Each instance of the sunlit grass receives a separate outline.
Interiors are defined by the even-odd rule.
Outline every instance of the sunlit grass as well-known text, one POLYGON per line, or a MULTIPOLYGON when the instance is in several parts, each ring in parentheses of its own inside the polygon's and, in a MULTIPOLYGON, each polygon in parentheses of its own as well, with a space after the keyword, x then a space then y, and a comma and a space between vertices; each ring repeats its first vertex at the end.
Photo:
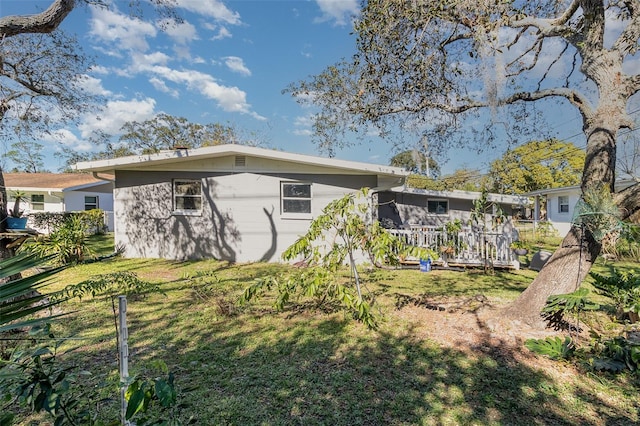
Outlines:
MULTIPOLYGON (((438 327, 398 315, 395 306, 398 296, 469 297, 481 293, 497 304, 511 301, 536 277, 534 271, 458 272, 438 270, 423 274, 417 270, 375 270, 362 273, 368 289, 375 294, 384 318, 379 331, 370 331, 342 312, 302 311, 273 312, 269 296, 252 306, 240 306, 235 303, 242 290, 257 277, 284 271, 286 266, 269 264, 229 264, 217 261, 177 262, 155 259, 116 259, 70 268, 58 275, 52 289, 59 289, 94 275, 131 270, 143 279, 158 284, 162 292, 128 297, 128 315, 131 374, 150 373, 153 360, 163 359, 176 376, 184 420, 193 415, 199 425, 410 425, 475 424, 479 425, 530 424, 630 424, 638 422, 637 393, 639 384, 637 376, 595 376, 558 363, 556 375, 520 362, 509 349, 487 341, 483 349, 470 355, 461 348, 446 348, 422 337, 417 328, 438 327)), ((52 328, 58 337, 74 337, 65 343, 64 362, 92 373, 86 384, 86 399, 109 398, 99 408, 101 419, 117 419, 117 365, 114 317, 111 297, 87 298, 66 303, 63 308, 76 313, 52 328)))

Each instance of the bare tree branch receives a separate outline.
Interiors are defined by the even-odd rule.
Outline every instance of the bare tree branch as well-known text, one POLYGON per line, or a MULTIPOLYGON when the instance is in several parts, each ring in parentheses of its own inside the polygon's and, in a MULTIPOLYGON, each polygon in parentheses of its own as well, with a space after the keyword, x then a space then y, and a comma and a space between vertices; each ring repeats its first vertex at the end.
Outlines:
POLYGON ((26 33, 49 33, 56 29, 74 8, 76 5, 76 0, 55 0, 46 10, 38 14, 30 15, 13 15, 0 18, 0 39, 26 33))

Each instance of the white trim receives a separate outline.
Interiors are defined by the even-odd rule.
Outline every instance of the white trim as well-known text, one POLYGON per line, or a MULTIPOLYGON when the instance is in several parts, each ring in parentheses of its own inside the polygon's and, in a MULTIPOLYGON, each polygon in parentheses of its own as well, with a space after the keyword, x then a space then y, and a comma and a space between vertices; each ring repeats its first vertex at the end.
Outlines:
POLYGON ((136 169, 150 165, 158 165, 183 161, 191 162, 195 160, 235 155, 243 155, 275 160, 285 161, 322 167, 402 177, 407 177, 410 173, 402 168, 330 158, 299 154, 234 144, 227 144, 195 149, 182 149, 165 151, 155 154, 140 155, 123 157, 111 159, 76 163, 75 170, 88 170, 94 172, 106 172, 114 175, 115 170, 128 169, 136 169))
POLYGON ((302 220, 312 219, 313 205, 313 186, 312 182, 304 181, 280 181, 280 217, 283 219, 304 219, 302 220), (297 199, 306 201, 307 199, 309 202, 309 212, 284 212, 284 203, 285 199, 297 199), (284 197, 284 185, 309 185, 309 198, 297 197, 284 197))
MULTIPOLYGON (((171 179, 172 205, 172 215, 180 215, 197 216, 202 214, 204 201, 203 192, 203 188, 202 179, 177 178, 171 179), (196 209, 180 209, 176 208, 176 197, 175 186, 177 182, 192 183, 198 183, 200 186, 200 192, 199 197, 193 196, 190 197, 194 199, 199 198, 200 202, 200 208, 196 209)), ((185 195, 178 195, 181 197, 185 198, 185 195)))

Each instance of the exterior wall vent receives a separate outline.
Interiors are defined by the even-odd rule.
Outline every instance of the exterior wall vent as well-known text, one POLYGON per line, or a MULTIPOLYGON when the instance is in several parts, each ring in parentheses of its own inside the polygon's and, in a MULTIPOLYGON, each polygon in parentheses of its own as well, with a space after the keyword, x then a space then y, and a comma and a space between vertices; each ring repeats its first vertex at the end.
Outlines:
POLYGON ((235 155, 235 167, 245 167, 246 165, 246 156, 241 155, 237 155, 236 157, 235 155))

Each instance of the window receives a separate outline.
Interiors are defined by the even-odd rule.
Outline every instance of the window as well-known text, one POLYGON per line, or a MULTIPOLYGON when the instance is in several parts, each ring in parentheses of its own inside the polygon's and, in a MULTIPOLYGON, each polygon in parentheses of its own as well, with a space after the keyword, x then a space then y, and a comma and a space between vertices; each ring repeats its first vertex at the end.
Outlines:
POLYGON ((311 183, 289 182, 281 182, 281 212, 284 216, 301 217, 310 217, 311 213, 311 183))
POLYGON ((85 196, 84 199, 84 209, 87 210, 91 210, 99 208, 98 201, 99 200, 98 196, 85 196))
POLYGON ((558 212, 561 213, 568 213, 569 211, 569 197, 567 196, 559 196, 558 199, 558 212))
POLYGON ((433 214, 448 214, 448 200, 428 200, 427 203, 427 207, 428 213, 433 214))
POLYGON ((181 213, 194 213, 202 211, 202 185, 200 180, 174 180, 173 185, 174 211, 181 213))
POLYGON ((31 210, 36 211, 43 211, 44 209, 44 195, 42 194, 32 194, 31 197, 31 210))

